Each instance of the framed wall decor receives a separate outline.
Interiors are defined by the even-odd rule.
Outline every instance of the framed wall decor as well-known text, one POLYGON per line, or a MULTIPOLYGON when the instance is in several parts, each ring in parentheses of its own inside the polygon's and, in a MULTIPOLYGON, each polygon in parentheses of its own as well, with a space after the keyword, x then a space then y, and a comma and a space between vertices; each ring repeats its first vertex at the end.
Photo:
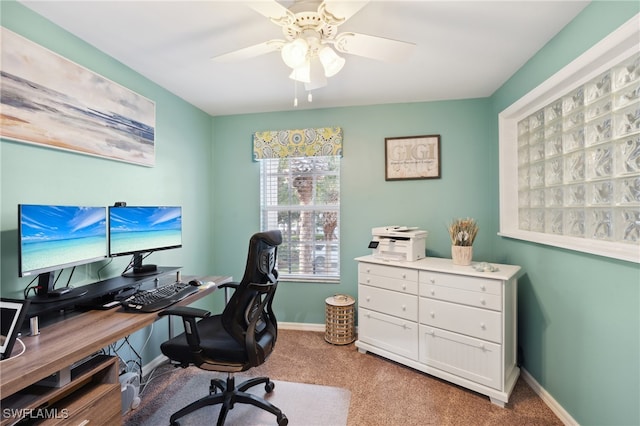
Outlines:
POLYGON ((2 47, 0 65, 0 84, 2 91, 0 102, 0 137, 35 145, 69 151, 151 167, 155 162, 155 106, 154 102, 5 28, 0 27, 0 39, 2 47))
POLYGON ((415 136, 395 137, 385 138, 385 180, 389 181, 396 180, 425 179, 435 179, 441 177, 440 154, 440 135, 424 135, 420 136, 415 136))

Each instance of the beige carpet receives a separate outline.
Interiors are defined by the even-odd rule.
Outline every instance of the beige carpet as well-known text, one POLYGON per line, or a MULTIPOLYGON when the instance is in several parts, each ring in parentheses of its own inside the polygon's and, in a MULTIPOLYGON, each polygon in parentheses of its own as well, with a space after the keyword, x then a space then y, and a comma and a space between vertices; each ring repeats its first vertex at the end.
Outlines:
MULTIPOLYGON (((518 381, 506 407, 501 408, 491 403, 487 397, 377 356, 359 353, 354 344, 338 346, 327 343, 324 339, 324 333, 307 331, 281 329, 279 333, 275 351, 263 365, 243 373, 254 376, 267 376, 274 380, 337 387, 350 391, 348 426, 422 426, 426 425, 453 426, 564 426, 561 421, 521 377, 518 381)), ((152 414, 171 398, 170 387, 187 382, 202 371, 194 367, 183 369, 165 365, 158 369, 149 385, 144 388, 141 407, 123 418, 125 426, 137 426, 144 423, 147 412, 152 414)), ((154 426, 169 425, 167 421, 154 426)), ((208 422, 215 425, 216 418, 208 422)))
MULTIPOLYGON (((249 392, 264 398, 282 410, 288 419, 291 426, 300 425, 337 426, 346 425, 350 400, 350 391, 335 387, 279 381, 274 381, 275 385, 274 391, 267 395, 263 385, 254 386, 249 392)), ((163 404, 156 404, 143 418, 143 413, 136 413, 136 419, 126 419, 126 425, 153 426, 168 425, 170 416, 183 407, 207 394, 211 378, 217 377, 222 378, 227 377, 218 374, 194 370, 195 375, 185 383, 176 383, 176 387, 172 385, 166 390, 170 397, 163 404)), ((225 426, 234 426, 277 425, 276 416, 270 413, 250 405, 236 404, 226 417, 225 426)), ((206 424, 215 424, 220 410, 220 405, 204 407, 178 420, 181 426, 198 426, 206 424)), ((236 383, 241 383, 246 377, 236 374, 236 383)))

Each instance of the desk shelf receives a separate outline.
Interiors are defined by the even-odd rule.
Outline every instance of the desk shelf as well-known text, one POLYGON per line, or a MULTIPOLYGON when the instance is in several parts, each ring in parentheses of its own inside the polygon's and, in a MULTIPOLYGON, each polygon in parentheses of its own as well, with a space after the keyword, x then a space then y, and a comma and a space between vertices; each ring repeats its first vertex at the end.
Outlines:
POLYGON ((99 355, 72 369, 70 382, 58 388, 34 384, 2 400, 3 417, 1 424, 6 425, 12 424, 20 417, 26 417, 37 420, 46 425, 66 424, 73 419, 82 423, 82 416, 102 419, 98 424, 117 424, 121 415, 120 386, 118 381, 117 358, 105 355, 99 355), (5 417, 5 413, 11 413, 15 416, 5 417), (107 423, 107 419, 115 421, 115 423, 107 423))
MULTIPOLYGON (((41 328, 41 333, 35 336, 27 335, 22 338, 26 348, 23 354, 2 361, 0 365, 0 394, 3 398, 0 403, 1 411, 0 426, 16 423, 11 413, 22 413, 23 418, 32 409, 32 417, 38 413, 34 411, 40 408, 58 409, 59 414, 64 408, 69 411, 59 417, 68 416, 62 419, 48 419, 43 424, 79 424, 92 417, 91 424, 121 424, 121 398, 116 359, 102 355, 82 365, 78 363, 113 343, 154 323, 159 318, 157 313, 129 313, 120 308, 79 312, 72 317, 64 318, 41 328), (79 364, 71 373, 71 382, 59 389, 38 385, 39 381, 75 364, 79 364)), ((175 306, 185 306, 212 293, 218 285, 231 281, 231 276, 206 276, 199 279, 214 282, 213 286, 201 286, 198 292, 178 302, 175 306)), ((165 279, 175 279, 166 274, 165 279)), ((46 420, 39 417, 39 424, 46 420)))

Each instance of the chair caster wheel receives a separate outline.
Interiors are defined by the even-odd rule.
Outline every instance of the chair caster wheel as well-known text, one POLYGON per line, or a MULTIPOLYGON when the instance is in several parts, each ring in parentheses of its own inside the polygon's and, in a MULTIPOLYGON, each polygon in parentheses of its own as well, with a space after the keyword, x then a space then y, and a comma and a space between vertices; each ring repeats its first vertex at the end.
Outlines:
POLYGON ((171 426, 180 426, 180 423, 177 421, 173 421, 175 422, 171 422, 170 425, 171 426))
POLYGON ((278 426, 286 426, 288 425, 288 421, 287 417, 283 414, 281 418, 278 421, 278 426))
POLYGON ((269 393, 273 391, 275 387, 275 384, 271 381, 270 381, 265 384, 265 390, 268 394, 269 393))

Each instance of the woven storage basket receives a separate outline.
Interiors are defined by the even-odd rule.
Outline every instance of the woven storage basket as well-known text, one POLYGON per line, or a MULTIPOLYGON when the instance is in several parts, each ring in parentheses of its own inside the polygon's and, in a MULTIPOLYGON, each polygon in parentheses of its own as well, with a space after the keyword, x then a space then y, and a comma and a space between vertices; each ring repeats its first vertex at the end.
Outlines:
POLYGON ((330 343, 338 345, 344 345, 352 343, 355 339, 355 299, 349 295, 337 294, 326 299, 326 319, 325 340, 330 343))

